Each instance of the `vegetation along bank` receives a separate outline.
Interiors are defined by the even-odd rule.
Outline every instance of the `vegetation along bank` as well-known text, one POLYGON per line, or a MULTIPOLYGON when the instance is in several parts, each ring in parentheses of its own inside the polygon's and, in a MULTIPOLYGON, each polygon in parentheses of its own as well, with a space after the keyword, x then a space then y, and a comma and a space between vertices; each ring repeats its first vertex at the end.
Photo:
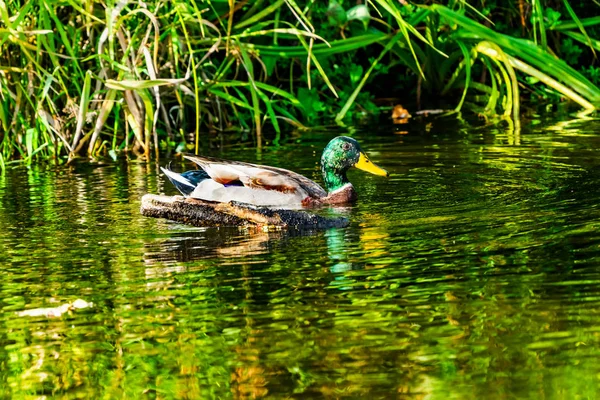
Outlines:
POLYGON ((372 117, 398 103, 417 109, 442 107, 459 112, 475 113, 493 123, 502 120, 518 129, 520 109, 524 102, 553 104, 569 100, 578 112, 590 113, 600 106, 600 69, 596 53, 600 51, 600 3, 596 0, 435 1, 377 0, 364 1, 228 0, 145 1, 0 0, 0 170, 14 162, 31 162, 38 159, 52 159, 61 164, 79 156, 116 156, 125 150, 150 159, 167 150, 198 152, 200 143, 216 131, 249 136, 259 147, 267 134, 277 141, 284 126, 305 127, 334 122, 342 123, 372 117))

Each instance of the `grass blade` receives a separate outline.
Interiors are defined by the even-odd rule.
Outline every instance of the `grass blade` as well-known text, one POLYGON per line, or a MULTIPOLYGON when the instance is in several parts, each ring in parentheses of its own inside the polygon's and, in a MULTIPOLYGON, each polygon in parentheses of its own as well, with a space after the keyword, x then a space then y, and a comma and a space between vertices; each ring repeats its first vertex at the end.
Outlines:
POLYGON ((593 84, 586 78, 563 61, 554 57, 531 42, 526 40, 513 38, 496 32, 445 7, 432 4, 431 9, 448 19, 460 25, 465 31, 455 32, 454 37, 466 40, 489 41, 501 47, 503 51, 514 56, 518 56, 525 62, 533 66, 548 75, 570 87, 593 103, 600 103, 600 89, 593 84))
POLYGON ((594 54, 594 58, 595 56, 595 51, 590 38, 587 33, 583 25, 572 8, 571 7, 568 1, 569 0, 563 0, 563 5, 564 3, 565 8, 571 17, 572 19, 576 24, 581 33, 585 38, 587 42, 587 44, 590 48, 594 54))
POLYGON ((361 80, 342 108, 336 116, 335 120, 337 123, 341 123, 347 113, 365 84, 373 70, 385 55, 396 43, 400 38, 402 34, 397 34, 392 40, 388 42, 376 60, 374 60, 370 67, 363 76, 361 80))
POLYGON ((592 110, 596 107, 572 90, 546 74, 516 58, 506 54, 502 55, 498 48, 496 48, 488 43, 482 42, 477 46, 477 50, 491 58, 501 60, 505 60, 507 64, 532 76, 538 79, 547 85, 551 87, 582 106, 585 110, 592 110))
POLYGON ((568 30, 576 28, 579 28, 580 25, 584 27, 600 25, 600 16, 595 16, 597 17, 592 17, 588 18, 578 19, 579 23, 575 21, 563 22, 553 26, 551 29, 560 31, 564 30, 568 30))
POLYGON ((86 121, 90 98, 91 80, 92 75, 91 71, 87 71, 85 75, 84 83, 78 113, 77 120, 77 124, 72 144, 73 149, 77 148, 77 147, 85 121, 86 121))
POLYGON ((245 27, 256 23, 263 20, 267 16, 274 12, 278 9, 284 4, 285 0, 277 0, 276 2, 268 6, 253 16, 237 24, 234 28, 236 30, 241 29, 245 27))
POLYGON ((563 31, 562 33, 580 42, 585 45, 589 46, 593 49, 600 51, 600 40, 598 40, 592 39, 582 34, 577 32, 567 31, 563 31))
POLYGON ((471 67, 474 60, 472 60, 469 51, 463 42, 457 40, 457 43, 462 53, 464 58, 465 72, 466 77, 465 77, 463 93, 461 99, 459 103, 455 109, 458 113, 460 111, 464 103, 471 79, 471 67))

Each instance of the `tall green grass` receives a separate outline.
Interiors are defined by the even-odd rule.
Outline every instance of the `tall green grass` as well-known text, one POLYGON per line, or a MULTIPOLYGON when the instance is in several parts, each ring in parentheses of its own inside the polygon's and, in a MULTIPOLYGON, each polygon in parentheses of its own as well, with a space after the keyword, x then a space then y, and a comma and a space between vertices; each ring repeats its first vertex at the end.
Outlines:
POLYGON ((600 89, 553 53, 549 37, 569 37, 594 52, 600 48, 599 41, 587 32, 600 24, 599 17, 579 18, 566 0, 562 7, 567 20, 550 24, 545 16, 546 6, 542 0, 533 0, 528 39, 500 33, 493 27, 493 18, 481 14, 479 2, 451 1, 452 7, 439 4, 416 5, 390 0, 371 0, 365 4, 284 0, 273 1, 199 0, 163 2, 44 0, 0 0, 0 169, 13 162, 30 162, 41 157, 61 163, 79 157, 113 156, 128 151, 145 158, 158 157, 165 148, 198 152, 200 143, 213 132, 249 131, 257 147, 263 145, 265 125, 278 138, 285 124, 301 128, 313 115, 341 123, 368 100, 369 85, 376 76, 394 80, 391 70, 403 70, 415 77, 418 93, 443 94, 459 93, 454 99, 457 112, 466 108, 489 117, 508 120, 518 126, 522 87, 545 85, 549 90, 578 104, 583 111, 594 111, 600 104, 600 89), (367 54, 367 65, 338 65, 339 57, 367 54), (486 70, 485 79, 476 79, 475 71, 486 70))

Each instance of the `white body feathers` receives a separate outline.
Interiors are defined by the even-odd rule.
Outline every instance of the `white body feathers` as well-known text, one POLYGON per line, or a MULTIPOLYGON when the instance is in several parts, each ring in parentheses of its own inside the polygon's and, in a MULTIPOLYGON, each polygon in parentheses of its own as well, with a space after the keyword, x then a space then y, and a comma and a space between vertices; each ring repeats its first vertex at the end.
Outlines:
POLYGON ((185 156, 197 164, 209 175, 210 179, 205 179, 196 184, 179 174, 164 168, 160 168, 170 180, 178 183, 189 190, 187 196, 193 198, 207 201, 224 202, 236 201, 260 206, 301 207, 307 198, 320 198, 326 196, 327 192, 316 183, 294 172, 282 169, 232 161, 228 161, 205 157, 185 156))

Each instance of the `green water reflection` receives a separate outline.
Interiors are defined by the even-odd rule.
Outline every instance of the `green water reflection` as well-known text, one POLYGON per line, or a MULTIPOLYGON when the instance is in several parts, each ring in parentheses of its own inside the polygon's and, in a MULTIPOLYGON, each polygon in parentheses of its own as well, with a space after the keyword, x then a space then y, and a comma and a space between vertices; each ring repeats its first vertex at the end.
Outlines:
MULTIPOLYGON (((0 176, 0 252, 2 303, 0 335, 0 397, 7 398, 54 396, 65 398, 445 398, 599 398, 600 386, 600 140, 598 121, 538 125, 518 135, 501 131, 449 129, 446 120, 425 129, 417 124, 401 136, 390 130, 354 133, 373 160, 393 174, 388 181, 356 171, 350 175, 361 197, 358 205, 342 210, 352 221, 349 228, 315 232, 245 232, 234 229, 198 229, 139 216, 139 198, 146 192, 175 192, 158 173, 158 166, 135 162, 62 168, 13 169, 0 176), (19 311, 58 306, 78 299, 94 303, 92 308, 74 310, 58 318, 19 316, 19 311)), ((277 148, 266 148, 260 155, 241 146, 210 154, 284 166, 320 180, 317 163, 322 147, 335 134, 325 133, 277 148)))

